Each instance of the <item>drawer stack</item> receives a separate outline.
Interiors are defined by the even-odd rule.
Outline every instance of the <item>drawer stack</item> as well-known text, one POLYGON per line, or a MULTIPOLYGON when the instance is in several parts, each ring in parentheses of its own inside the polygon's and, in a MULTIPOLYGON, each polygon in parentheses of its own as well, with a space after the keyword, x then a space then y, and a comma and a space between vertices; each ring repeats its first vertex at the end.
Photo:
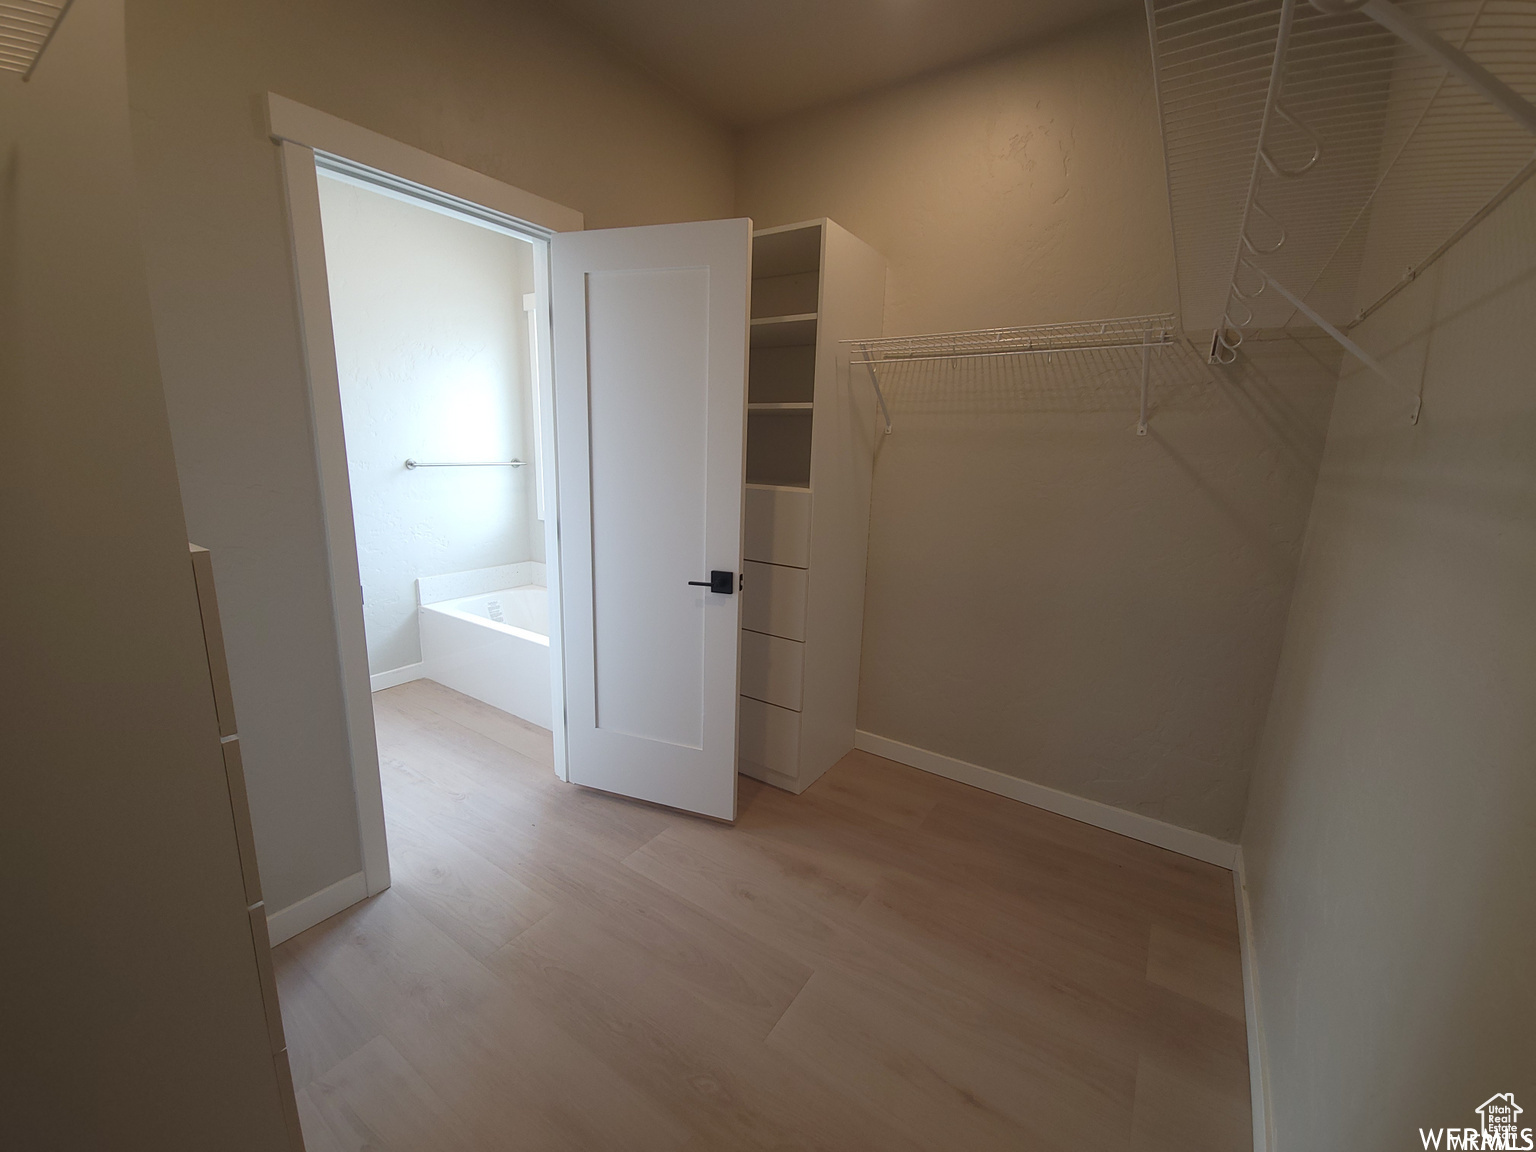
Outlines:
POLYGON ((772 783, 786 783, 799 775, 800 714, 803 706, 806 612, 809 569, 812 494, 809 489, 756 484, 746 488, 744 534, 745 571, 742 591, 741 696, 739 719, 739 757, 743 771, 772 783))
POLYGON ((270 1048, 292 1152, 304 1152, 305 1147, 299 1118, 269 940, 266 911, 262 895, 230 679, 215 589, 211 553, 204 547, 189 545, 194 582, 203 626, 204 643, 223 756, 226 783, 244 889, 244 899, 265 1013, 270 1048))

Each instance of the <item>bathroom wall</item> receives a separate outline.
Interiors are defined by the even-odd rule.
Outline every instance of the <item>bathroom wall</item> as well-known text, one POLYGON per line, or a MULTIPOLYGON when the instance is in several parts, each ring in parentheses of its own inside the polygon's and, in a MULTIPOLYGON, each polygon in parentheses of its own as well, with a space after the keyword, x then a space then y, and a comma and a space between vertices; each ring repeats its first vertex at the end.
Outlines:
POLYGON ((717 217, 732 213, 730 135, 538 5, 524 0, 464 0, 449 6, 401 0, 134 0, 128 11, 129 92, 149 279, 178 468, 193 537, 213 550, 250 786, 251 804, 268 903, 279 910, 361 870, 319 489, 289 238, 276 148, 264 133, 263 99, 271 90, 584 212, 593 227, 717 217))
POLYGON ((320 197, 371 674, 397 669, 420 662, 416 579, 543 558, 543 533, 536 509, 532 400, 524 294, 534 290, 532 244, 323 174, 320 197), (525 459, 526 468, 404 468, 406 458, 430 461, 525 459))
POLYGON ((1277 1152, 1422 1148, 1417 1129, 1479 1127, 1474 1108, 1495 1093, 1513 1091, 1531 1119, 1536 1089, 1536 1004, 1530 979, 1536 947, 1536 423, 1536 184, 1530 183, 1352 334, 1403 382, 1423 388, 1423 416, 1412 426, 1404 398, 1350 360, 1340 383, 1243 836, 1277 1152))
MULTIPOLYGON (((1137 376, 1092 362, 977 361, 887 371, 895 434, 881 441, 875 468, 858 726, 875 734, 1233 841, 1241 827, 1251 761, 1269 697, 1336 374, 1337 353, 1320 342, 1274 341, 1235 373, 1207 373, 1192 355, 1181 371, 1157 377, 1149 436, 1136 436, 1137 376)), ((889 261, 885 331, 891 335, 1099 318, 1176 309, 1171 231, 1145 19, 1136 11, 1094 21, 1019 51, 739 134, 737 209, 763 227, 827 214, 884 253, 889 261)))

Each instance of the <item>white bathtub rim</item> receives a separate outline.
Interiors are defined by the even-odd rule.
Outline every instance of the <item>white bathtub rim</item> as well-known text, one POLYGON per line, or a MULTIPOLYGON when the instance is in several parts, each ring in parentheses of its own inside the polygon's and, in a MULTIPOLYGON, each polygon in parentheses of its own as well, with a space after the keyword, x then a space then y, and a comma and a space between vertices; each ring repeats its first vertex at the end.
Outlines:
POLYGON ((419 611, 431 611, 466 621, 521 639, 549 647, 549 638, 547 632, 540 632, 497 621, 473 612, 466 612, 449 606, 467 600, 477 600, 534 589, 544 593, 547 613, 547 586, 536 582, 521 584, 453 597, 419 605, 419 611))
POLYGON ((469 622, 504 634, 549 647, 549 636, 503 623, 497 622, 478 615, 435 605, 421 605, 421 611, 430 611, 469 622))

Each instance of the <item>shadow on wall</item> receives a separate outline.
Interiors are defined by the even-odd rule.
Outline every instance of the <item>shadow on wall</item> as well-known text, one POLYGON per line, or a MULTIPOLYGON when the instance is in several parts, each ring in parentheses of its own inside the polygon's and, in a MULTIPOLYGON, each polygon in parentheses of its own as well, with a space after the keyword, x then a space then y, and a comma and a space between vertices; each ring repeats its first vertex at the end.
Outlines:
MULTIPOLYGON (((18 187, 20 161, 18 145, 13 143, 6 156, 3 168, 0 172, 0 267, 15 267, 17 246, 18 187)), ((8 309, 15 306, 12 300, 4 299, 0 305, 8 309)), ((10 284, 8 279, 3 286, 8 288, 10 284)))
POLYGON ((1337 379, 1344 353, 1332 339, 1319 332, 1298 333, 1292 329, 1278 332, 1262 332, 1250 337, 1237 361, 1231 365, 1211 365, 1211 371, 1228 386, 1223 393, 1234 409, 1286 456, 1292 467, 1314 477, 1320 464, 1331 411, 1331 388, 1327 404, 1318 405, 1310 396, 1299 395, 1294 383, 1298 378, 1337 379))
POLYGON ((1423 385, 1424 416, 1410 425, 1402 396, 1352 360, 1345 361, 1243 836, 1276 1132, 1283 1147, 1420 1147, 1418 1129, 1478 1127, 1475 1107, 1494 1093, 1512 1090, 1521 1101, 1536 1077, 1530 956, 1536 948, 1536 908, 1530 898, 1536 840, 1536 660, 1536 516, 1536 413, 1530 384, 1536 348, 1536 199, 1528 185, 1357 330, 1356 338, 1404 385, 1423 385))

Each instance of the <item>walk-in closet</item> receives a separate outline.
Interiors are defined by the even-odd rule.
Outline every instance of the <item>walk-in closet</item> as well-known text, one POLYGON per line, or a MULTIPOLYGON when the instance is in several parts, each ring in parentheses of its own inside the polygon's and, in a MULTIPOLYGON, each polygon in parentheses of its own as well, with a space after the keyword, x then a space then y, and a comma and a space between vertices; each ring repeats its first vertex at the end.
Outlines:
POLYGON ((1373 1152, 1533 1147, 1536 1043, 1536 0, 823 0, 805 5, 674 0, 373 0, 63 0, 0 0, 0 523, 5 523, 0 856, 10 864, 0 1015, 8 1072, 0 1148, 177 1152, 722 1152, 812 1148, 850 1152, 1373 1152))

